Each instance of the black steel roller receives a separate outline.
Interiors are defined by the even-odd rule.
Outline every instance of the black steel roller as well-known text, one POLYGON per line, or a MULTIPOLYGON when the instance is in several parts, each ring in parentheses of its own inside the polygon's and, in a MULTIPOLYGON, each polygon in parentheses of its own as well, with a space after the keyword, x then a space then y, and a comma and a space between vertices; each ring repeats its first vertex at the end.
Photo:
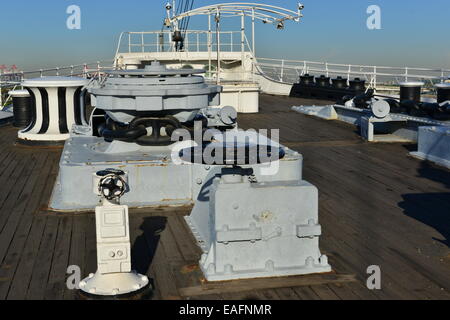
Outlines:
POLYGON ((321 75, 320 77, 316 77, 316 85, 320 87, 326 87, 330 86, 330 78, 325 76, 326 75, 321 75))
POLYGON ((310 74, 306 74, 302 76, 300 76, 300 82, 298 82, 302 85, 308 86, 310 85, 314 85, 314 76, 308 75, 310 74))
POLYGON ((356 79, 352 80, 349 81, 350 87, 351 90, 358 91, 360 92, 365 91, 365 80, 361 80, 360 78, 354 78, 356 79))
POLYGON ((421 89, 424 84, 425 83, 419 82, 403 82, 399 84, 400 86, 400 101, 404 101, 406 100, 413 101, 417 103, 421 103, 421 89))
POLYGON ((13 112, 14 120, 13 125, 18 128, 24 128, 28 127, 32 120, 32 116, 31 99, 29 92, 26 90, 19 90, 15 91, 8 92, 12 96, 13 106, 13 112))
POLYGON ((347 79, 343 78, 340 76, 336 77, 338 78, 332 79, 332 84, 334 88, 339 88, 339 89, 348 87, 347 86, 347 79))

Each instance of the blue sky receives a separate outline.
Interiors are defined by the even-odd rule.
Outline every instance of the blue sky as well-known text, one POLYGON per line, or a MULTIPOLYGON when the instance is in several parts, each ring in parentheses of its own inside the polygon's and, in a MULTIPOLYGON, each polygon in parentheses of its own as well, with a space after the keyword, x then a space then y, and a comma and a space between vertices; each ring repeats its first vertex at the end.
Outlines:
MULTIPOLYGON (((450 42, 447 38, 449 26, 450 1, 446 0, 341 0, 302 0, 305 6, 303 23, 297 24, 288 23, 284 31, 279 31, 271 26, 258 23, 257 32, 257 52, 259 57, 283 58, 344 63, 398 66, 417 66, 450 68, 450 42), (382 8, 382 30, 368 30, 366 26, 367 15, 366 10, 368 6, 375 4, 382 8)), ((167 0, 42 0, 38 1, 24 0, 2 1, 0 6, 2 14, 0 20, 1 35, 0 64, 16 64, 22 69, 30 69, 48 66, 66 65, 112 58, 120 31, 131 31, 156 30, 160 29, 165 12, 163 8, 167 0), (80 5, 82 12, 82 30, 67 30, 66 25, 66 8, 72 4, 80 5)), ((297 1, 284 0, 262 0, 261 2, 274 4, 295 10, 297 1)), ((206 18, 199 16, 190 21, 193 28, 205 28, 206 18)), ((195 0, 195 7, 222 1, 202 0, 195 0)), ((239 30, 239 20, 235 20, 236 24, 234 29, 231 21, 225 24, 224 28, 239 30)))

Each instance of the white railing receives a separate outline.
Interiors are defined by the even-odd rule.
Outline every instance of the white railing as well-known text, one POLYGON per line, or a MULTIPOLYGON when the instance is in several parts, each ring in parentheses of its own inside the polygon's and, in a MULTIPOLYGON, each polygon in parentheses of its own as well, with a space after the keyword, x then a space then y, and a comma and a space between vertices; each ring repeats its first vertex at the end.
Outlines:
MULTIPOLYGON (((450 73, 450 69, 440 69, 360 65, 342 64, 301 60, 272 59, 268 58, 256 58, 254 72, 262 72, 267 77, 280 82, 291 83, 297 83, 300 76, 307 73, 318 76, 322 74, 331 77, 342 76, 348 79, 359 77, 365 80, 371 88, 378 90, 397 91, 399 81, 422 81, 426 83, 426 87, 432 88, 436 82, 442 82, 447 79, 450 73)), ((184 35, 184 52, 203 52, 210 51, 214 52, 218 50, 226 52, 253 52, 246 35, 239 31, 219 31, 219 37, 215 31, 195 30, 188 30, 184 35)), ((116 59, 120 53, 171 52, 176 51, 175 44, 172 40, 172 31, 149 31, 147 32, 123 32, 120 37, 116 52, 116 59)), ((215 72, 210 70, 210 75, 215 72)))
POLYGON ((112 68, 113 61, 98 61, 94 63, 87 63, 76 65, 58 67, 42 69, 30 71, 23 71, 12 73, 0 73, 0 110, 6 109, 11 100, 11 98, 7 92, 20 87, 22 82, 27 79, 36 78, 41 78, 47 76, 75 76, 87 78, 95 77, 103 70, 112 68))
MULTIPOLYGON (((220 44, 219 51, 230 52, 251 51, 249 42, 244 34, 244 43, 242 40, 242 33, 239 31, 221 31, 218 33, 214 31, 196 30, 189 30, 183 35, 184 41, 183 51, 188 52, 198 52, 217 51, 218 46, 217 39, 219 39, 220 44)), ((172 40, 172 32, 168 31, 148 31, 144 32, 122 32, 120 36, 116 51, 116 57, 121 53, 135 53, 158 52, 171 52, 176 51, 175 43, 172 40)))
POLYGON ((450 69, 441 69, 398 67, 376 66, 359 65, 339 64, 324 62, 319 62, 300 60, 290 60, 263 58, 257 58, 257 64, 264 74, 269 77, 280 82, 293 83, 297 82, 301 75, 308 74, 317 76, 324 75, 331 77, 342 76, 348 79, 358 77, 366 80, 370 87, 378 89, 390 90, 389 86, 394 90, 399 90, 395 88, 400 81, 424 81, 427 87, 432 87, 435 83, 445 81, 450 73, 450 69))

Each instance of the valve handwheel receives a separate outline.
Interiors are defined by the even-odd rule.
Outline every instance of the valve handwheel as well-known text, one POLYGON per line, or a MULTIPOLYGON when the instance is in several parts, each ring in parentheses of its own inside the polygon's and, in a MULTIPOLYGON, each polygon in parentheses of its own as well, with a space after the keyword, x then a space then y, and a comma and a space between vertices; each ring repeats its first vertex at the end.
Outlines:
POLYGON ((122 176, 124 175, 124 172, 119 170, 106 170, 96 173, 101 177, 102 177, 99 183, 99 189, 98 189, 100 193, 105 199, 110 200, 118 199, 123 196, 126 190, 126 183, 122 176))

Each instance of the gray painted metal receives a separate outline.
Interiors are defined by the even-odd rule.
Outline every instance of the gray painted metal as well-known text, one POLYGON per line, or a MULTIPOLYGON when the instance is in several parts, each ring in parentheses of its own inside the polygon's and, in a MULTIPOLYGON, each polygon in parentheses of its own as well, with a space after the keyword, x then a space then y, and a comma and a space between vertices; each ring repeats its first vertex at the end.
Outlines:
POLYGON ((446 126, 438 127, 433 126, 431 127, 419 127, 418 152, 412 152, 411 155, 420 159, 424 160, 428 160, 450 169, 450 126, 446 126))
POLYGON ((92 95, 92 105, 107 112, 110 117, 116 121, 129 124, 140 112, 157 111, 164 111, 169 112, 183 123, 192 120, 196 113, 194 111, 211 106, 216 106, 220 104, 220 93, 223 87, 206 84, 203 77, 194 75, 205 71, 203 70, 179 69, 168 69, 155 61, 144 69, 107 71, 108 77, 92 85, 88 90, 92 95))
POLYGON ((369 142, 416 142, 418 139, 418 128, 422 126, 448 126, 450 122, 433 120, 428 118, 414 117, 408 115, 388 113, 388 107, 385 105, 374 103, 373 108, 381 107, 381 110, 365 109, 358 108, 347 105, 309 106, 297 106, 292 108, 294 111, 328 120, 338 120, 361 127, 361 136, 369 142), (378 117, 373 114, 377 113, 378 117))
POLYGON ((149 65, 145 66, 144 69, 124 70, 114 70, 106 71, 107 73, 112 75, 127 76, 158 76, 156 77, 163 76, 181 76, 179 75, 185 76, 197 74, 202 74, 207 71, 203 69, 169 69, 162 65, 158 61, 154 61, 149 65))
MULTIPOLYGON (((50 208, 57 211, 72 211, 89 210, 98 205, 99 199, 92 191, 91 176, 101 170, 110 168, 124 170, 127 174, 130 191, 123 196, 122 203, 132 207, 140 207, 184 205, 192 204, 196 200, 202 186, 210 182, 219 169, 205 165, 200 165, 187 163, 177 164, 172 159, 173 150, 178 147, 144 147, 133 144, 116 141, 112 143, 105 142, 102 138, 81 135, 72 133, 72 137, 66 142, 61 159, 59 174, 56 181, 50 203, 50 208)), ((299 155, 292 151, 288 151, 286 157, 280 161, 280 169, 277 176, 263 176, 258 170, 266 165, 255 165, 256 176, 264 181, 297 179, 301 179, 301 172, 298 167, 299 155)))
POLYGON ((318 189, 302 179, 293 179, 295 172, 301 172, 301 161, 298 161, 290 179, 286 179, 267 182, 258 178, 252 179, 236 170, 230 178, 230 171, 216 175, 211 182, 203 187, 192 213, 186 220, 204 253, 200 262, 200 266, 208 281, 220 281, 238 279, 272 277, 327 272, 331 271, 327 257, 321 254, 319 248, 319 237, 322 231, 318 221, 318 189), (209 195, 207 198, 201 195, 209 195))
POLYGON ((0 126, 6 125, 12 122, 13 120, 13 113, 9 111, 0 111, 0 126))
MULTIPOLYGON (((270 162, 233 168, 190 163, 179 159, 180 150, 193 147, 194 141, 175 142, 170 146, 141 146, 137 144, 117 141, 107 142, 102 138, 93 136, 93 129, 87 126, 74 126, 62 154, 59 175, 53 191, 50 207, 58 211, 78 211, 92 208, 99 204, 97 172, 108 169, 122 170, 128 189, 121 199, 122 206, 111 206, 103 200, 103 206, 96 208, 97 223, 116 209, 127 211, 129 207, 165 206, 195 204, 193 212, 187 220, 192 231, 204 253, 200 265, 207 279, 213 281, 260 277, 270 277, 305 274, 331 271, 327 257, 320 254, 319 239, 321 229, 318 219, 318 189, 302 179, 302 155, 285 147, 284 157, 270 162)), ((234 128, 225 132, 215 132, 209 141, 215 141, 221 146, 242 143, 274 147, 279 150, 279 144, 254 131, 246 132, 238 130, 236 122, 237 114, 235 108, 227 107, 221 109, 208 107, 217 97, 222 87, 205 85, 203 78, 188 73, 165 69, 156 62, 149 67, 138 71, 121 71, 110 73, 110 77, 89 89, 95 98, 97 108, 103 109, 114 119, 124 122, 133 120, 146 112, 159 110, 158 116, 163 117, 169 114, 190 119, 201 113, 207 120, 208 126, 234 128)), ((90 292, 96 284, 102 286, 102 293, 111 294, 111 289, 103 279, 111 276, 99 266, 99 271, 84 281, 84 290, 90 292)), ((105 266, 132 277, 117 280, 125 283, 124 287, 130 289, 126 284, 142 285, 139 276, 129 274, 129 265, 114 264, 108 260, 105 266)), ((99 262, 108 250, 99 243, 99 262)), ((128 250, 128 238, 119 239, 128 250)), ((97 232, 104 231, 97 225, 97 232)), ((128 222, 124 221, 125 229, 128 222)))

